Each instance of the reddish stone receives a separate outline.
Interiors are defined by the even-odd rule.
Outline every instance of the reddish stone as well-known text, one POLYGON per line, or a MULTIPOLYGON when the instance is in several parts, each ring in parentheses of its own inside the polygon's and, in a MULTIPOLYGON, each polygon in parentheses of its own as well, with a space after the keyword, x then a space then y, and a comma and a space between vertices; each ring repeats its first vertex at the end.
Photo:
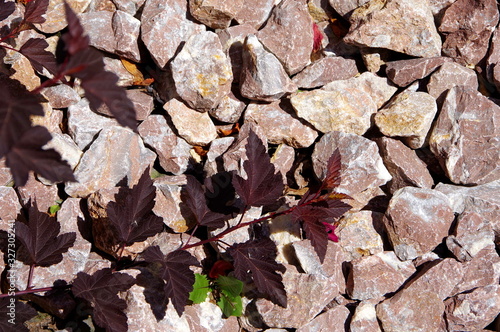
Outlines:
POLYGON ((430 74, 437 68, 447 61, 451 61, 451 59, 444 57, 433 57, 431 58, 427 58, 393 61, 387 63, 386 72, 387 76, 392 82, 401 87, 405 87, 415 81, 426 77, 430 74))
POLYGON ((332 81, 349 79, 359 73, 354 59, 346 59, 342 57, 326 57, 314 62, 295 75, 292 80, 299 88, 304 88, 308 89, 313 88, 320 87, 332 81))

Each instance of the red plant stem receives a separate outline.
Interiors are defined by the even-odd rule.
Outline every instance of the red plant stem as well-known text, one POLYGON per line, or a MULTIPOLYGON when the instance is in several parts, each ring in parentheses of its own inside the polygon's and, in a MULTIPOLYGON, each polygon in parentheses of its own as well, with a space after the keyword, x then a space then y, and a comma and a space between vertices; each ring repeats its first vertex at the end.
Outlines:
POLYGON ((185 245, 189 245, 188 244, 193 236, 194 232, 195 233, 199 226, 199 224, 197 223, 194 228, 189 237, 188 240, 187 240, 185 245))
POLYGON ((36 293, 41 292, 45 292, 53 290, 57 288, 58 289, 63 289, 72 287, 72 285, 71 284, 67 284, 67 285, 55 287, 46 287, 42 288, 32 289, 21 291, 15 292, 14 295, 10 294, 0 294, 0 298, 4 298, 14 296, 20 296, 22 295, 36 293))
POLYGON ((33 273, 35 265, 33 264, 30 265, 30 266, 28 278, 26 290, 30 290, 31 286, 32 279, 33 277, 33 273))
POLYGON ((236 225, 236 226, 240 225, 246 212, 248 211, 248 206, 245 206, 241 215, 240 219, 236 225))

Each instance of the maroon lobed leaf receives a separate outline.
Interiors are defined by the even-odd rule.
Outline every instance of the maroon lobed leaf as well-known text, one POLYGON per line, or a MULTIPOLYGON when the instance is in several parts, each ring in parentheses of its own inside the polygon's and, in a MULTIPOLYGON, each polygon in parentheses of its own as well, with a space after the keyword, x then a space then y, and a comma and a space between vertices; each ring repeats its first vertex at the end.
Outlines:
POLYGON ((15 3, 13 2, 6 2, 6 0, 0 0, 0 21, 4 20, 5 19, 11 15, 15 10, 15 3))
POLYGON ((43 72, 44 66, 51 74, 56 75, 58 70, 56 60, 54 56, 51 52, 44 50, 49 46, 47 42, 40 38, 32 38, 25 42, 19 51, 22 54, 29 60, 34 69, 41 73, 43 72))
POLYGON ((71 168, 67 162, 61 159, 60 154, 53 149, 44 150, 42 147, 53 138, 45 127, 39 126, 35 126, 20 136, 10 149, 6 155, 6 164, 10 169, 15 181, 16 185, 21 186, 26 184, 30 170, 34 171, 39 175, 53 182, 76 181, 71 168))
POLYGON ((247 206, 261 206, 274 203, 283 193, 284 187, 282 177, 279 173, 275 173, 275 169, 272 163, 264 145, 257 135, 252 131, 250 131, 246 147, 246 154, 248 159, 242 164, 247 175, 247 180, 236 174, 233 179, 233 184, 236 191, 247 206))
POLYGON ((92 304, 93 308, 93 317, 96 324, 104 328, 108 331, 125 332, 128 330, 127 317, 124 311, 127 307, 125 300, 119 298, 117 293, 128 290, 136 281, 133 277, 124 273, 112 272, 111 268, 107 268, 96 271, 92 276, 80 271, 73 282, 72 292, 75 296, 82 298, 92 304))
POLYGON ((66 18, 68 25, 68 32, 61 36, 62 39, 65 44, 65 49, 70 55, 74 55, 80 51, 88 48, 90 40, 88 36, 84 34, 84 30, 76 14, 68 4, 65 0, 64 5, 66 18))
POLYGON ((29 23, 36 23, 40 24, 45 22, 47 20, 43 16, 46 12, 49 4, 49 0, 33 0, 28 2, 25 7, 24 22, 29 23))
POLYGON ((26 264, 46 267, 61 262, 63 258, 62 254, 66 252, 73 245, 76 238, 76 233, 72 232, 59 235, 60 229, 60 225, 53 216, 52 218, 47 214, 39 211, 35 200, 29 210, 29 216, 27 225, 17 220, 15 224, 16 236, 22 244, 25 251, 20 253, 19 258, 26 264))
POLYGON ((341 168, 341 157, 340 153, 337 148, 330 157, 327 164, 326 174, 324 179, 322 183, 321 189, 333 189, 339 186, 341 182, 341 174, 340 176, 341 168))
POLYGON ((165 296, 171 300, 179 316, 184 312, 184 308, 189 298, 189 294, 193 289, 193 285, 195 280, 194 273, 189 267, 192 266, 200 266, 198 260, 188 252, 183 250, 178 250, 171 252, 167 255, 163 254, 158 246, 154 246, 146 249, 142 254, 143 259, 151 265, 156 268, 155 273, 164 283, 163 292, 157 295, 162 298, 165 296))
POLYGON ((163 230, 163 218, 157 216, 152 212, 155 202, 154 200, 156 195, 155 188, 152 180, 149 174, 149 168, 147 168, 139 180, 139 182, 131 188, 123 187, 120 190, 115 196, 115 202, 110 202, 107 207, 107 213, 111 223, 114 227, 116 231, 117 239, 128 246, 136 242, 141 242, 163 230))
POLYGON ((11 331, 28 332, 29 330, 24 324, 24 323, 37 315, 37 311, 30 306, 20 301, 14 297, 7 297, 3 298, 0 298, 0 317, 3 317, 0 320, 0 331, 11 331))
POLYGON ((234 260, 234 273, 237 279, 246 280, 249 271, 251 272, 252 278, 258 290, 266 295, 274 302, 286 308, 287 304, 286 292, 282 283, 282 276, 275 271, 285 272, 285 267, 275 261, 276 255, 276 246, 274 242, 268 238, 264 238, 257 240, 250 240, 244 243, 240 243, 232 246, 228 251, 234 260))
POLYGON ((212 212, 208 207, 202 186, 193 175, 187 175, 187 184, 181 193, 182 200, 189 208, 193 213, 199 225, 204 226, 218 228, 223 227, 227 218, 224 214, 212 212))

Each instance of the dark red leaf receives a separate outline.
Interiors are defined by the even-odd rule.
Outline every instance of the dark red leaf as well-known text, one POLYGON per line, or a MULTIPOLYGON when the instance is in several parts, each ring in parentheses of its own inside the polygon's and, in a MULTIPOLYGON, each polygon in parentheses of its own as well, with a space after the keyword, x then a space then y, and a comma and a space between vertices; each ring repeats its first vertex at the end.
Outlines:
POLYGON ((330 157, 327 164, 326 174, 322 184, 322 189, 333 189, 339 186, 341 182, 341 157, 340 153, 337 148, 330 157))
POLYGON ((7 297, 3 298, 0 298, 0 317, 2 317, 0 320, 0 331, 11 331, 28 332, 29 330, 24 324, 24 323, 37 315, 37 311, 30 306, 20 301, 14 297, 7 297))
POLYGON ((322 44, 321 44, 324 37, 323 36, 319 29, 319 28, 316 23, 313 23, 313 33, 314 37, 313 44, 313 52, 317 52, 318 51, 322 48, 322 44))
POLYGON ((0 21, 4 20, 5 19, 11 15, 15 10, 15 3, 13 2, 6 2, 6 0, 0 0, 0 21))
POLYGON ((79 51, 87 49, 89 46, 89 37, 86 35, 84 35, 84 30, 77 16, 70 6, 65 1, 64 3, 66 18, 68 25, 68 32, 61 36, 62 39, 65 44, 65 48, 67 52, 71 55, 78 53, 79 51))
POLYGON ((123 273, 113 273, 110 268, 106 268, 97 271, 91 276, 83 272, 79 272, 73 283, 72 291, 75 296, 82 298, 89 302, 93 307, 93 317, 96 324, 104 328, 108 331, 125 332, 128 330, 127 317, 124 311, 127 307, 126 301, 118 297, 118 292, 122 292, 127 290, 135 283, 135 279, 130 275, 123 273))
POLYGON ((325 227, 325 231, 327 232, 329 241, 338 242, 339 239, 335 233, 336 227, 335 225, 327 223, 328 222, 322 222, 325 227))
POLYGON ((25 9, 24 22, 29 23, 36 23, 40 24, 45 22, 46 18, 42 17, 46 12, 49 4, 49 0, 32 0, 26 4, 25 9))
POLYGON ((237 193, 242 199, 247 206, 259 206, 268 205, 274 203, 283 193, 284 186, 281 174, 276 173, 274 165, 271 163, 270 158, 266 151, 266 148, 257 135, 251 129, 246 146, 246 154, 248 159, 242 164, 247 175, 247 180, 236 174, 233 179, 233 184, 237 193))
POLYGON ((157 267, 156 274, 164 281, 163 294, 157 294, 162 298, 166 295, 172 302, 179 316, 184 312, 184 308, 189 298, 189 293, 193 290, 193 286, 195 279, 194 274, 189 267, 192 266, 200 266, 198 260, 188 252, 183 250, 178 250, 171 252, 167 255, 163 254, 158 246, 154 246, 146 249, 142 254, 143 259, 147 262, 157 267))
POLYGON ((33 170, 39 175, 53 182, 76 181, 71 168, 66 161, 62 160, 58 152, 52 149, 45 150, 41 148, 52 139, 51 135, 45 127, 35 126, 30 129, 20 136, 18 140, 14 144, 6 155, 6 164, 10 169, 14 178, 16 185, 21 186, 25 185, 27 181, 29 171, 33 170))
POLYGON ((229 262, 224 260, 219 260, 214 263, 208 275, 210 278, 215 279, 219 277, 220 275, 224 276, 227 275, 227 271, 232 270, 234 269, 233 265, 229 262))
POLYGON ((268 238, 263 238, 258 240, 250 240, 244 243, 233 245, 229 250, 230 255, 234 258, 234 273, 236 277, 241 280, 245 280, 249 272, 251 272, 252 278, 258 290, 268 296, 274 302, 284 307, 287 307, 287 301, 286 294, 282 280, 282 276, 275 271, 285 272, 285 267, 275 261, 277 251, 275 243, 268 238))
POLYGON ((117 239, 120 243, 124 243, 128 246, 136 242, 140 242, 162 231, 164 226, 162 218, 155 215, 152 211, 155 203, 154 201, 156 194, 154 185, 149 173, 149 168, 147 168, 136 185, 131 188, 123 187, 120 190, 115 196, 115 202, 110 202, 107 207, 107 213, 111 223, 115 227, 117 239))
POLYGON ((223 227, 227 218, 222 214, 210 211, 207 205, 202 185, 198 182, 194 176, 188 175, 187 178, 187 183, 181 194, 182 201, 186 204, 193 213, 199 225, 204 226, 218 228, 223 227))
POLYGON ((57 71, 57 65, 56 60, 54 56, 51 52, 44 50, 49 46, 47 42, 40 38, 31 38, 20 48, 19 52, 25 56, 30 62, 34 69, 42 74, 44 66, 51 74, 56 75, 57 71))
POLYGON ((35 200, 29 210, 29 216, 27 225, 17 220, 15 224, 16 236, 21 242, 23 246, 23 250, 26 250, 26 254, 20 254, 19 257, 26 264, 46 267, 61 262, 63 257, 62 254, 66 252, 73 244, 76 238, 76 233, 74 232, 59 235, 60 229, 60 225, 55 218, 51 217, 47 214, 39 211, 35 200))

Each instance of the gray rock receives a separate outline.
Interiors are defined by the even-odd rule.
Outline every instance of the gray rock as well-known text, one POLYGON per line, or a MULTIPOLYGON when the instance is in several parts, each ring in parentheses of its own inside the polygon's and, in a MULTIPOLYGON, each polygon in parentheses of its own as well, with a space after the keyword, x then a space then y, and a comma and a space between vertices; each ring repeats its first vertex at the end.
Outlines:
POLYGON ((98 137, 84 154, 74 173, 78 182, 66 183, 65 190, 67 194, 73 197, 86 197, 92 193, 102 188, 112 188, 120 181, 126 177, 128 186, 136 183, 147 167, 153 164, 156 156, 153 152, 145 148, 141 138, 129 129, 115 126, 110 126, 100 132, 98 137))
POLYGON ((359 73, 354 59, 346 59, 342 57, 324 57, 308 66, 294 76, 292 80, 299 88, 304 88, 308 89, 320 87, 333 81, 349 79, 359 73))
POLYGON ((180 136, 186 140, 190 144, 204 146, 208 144, 217 137, 217 134, 215 126, 207 113, 202 113, 195 111, 176 99, 172 99, 163 106, 170 117, 175 128, 180 136))
MULTIPOLYGON (((189 10, 191 15, 196 19, 211 28, 216 29, 223 29, 228 27, 232 21, 242 9, 244 2, 243 0, 232 0, 228 1, 212 0, 189 0, 189 10)), ((244 6, 249 6, 246 2, 244 6)), ((252 10, 244 10, 247 11, 254 11, 252 10)))
POLYGON ((430 57, 432 58, 427 58, 404 60, 392 61, 387 63, 386 70, 387 77, 395 84, 401 87, 405 87, 417 80, 427 77, 430 74, 438 67, 447 62, 451 61, 451 58, 441 57, 430 57))
POLYGON ((303 69, 310 61, 310 56, 313 46, 313 22, 311 17, 308 12, 305 0, 284 0, 273 8, 271 15, 267 21, 265 26, 257 33, 257 36, 267 50, 271 52, 280 60, 288 74, 292 75, 303 69))
POLYGON ((243 65, 241 69, 241 74, 239 82, 241 95, 249 99, 265 101, 271 102, 280 99, 284 94, 294 92, 297 88, 290 79, 284 69, 279 60, 271 53, 266 50, 256 36, 251 34, 246 37, 242 55, 243 65))
POLYGON ((428 3, 416 0, 389 0, 384 2, 378 1, 372 1, 354 11, 349 20, 351 24, 349 32, 344 38, 347 43, 351 43, 355 45, 374 48, 383 48, 399 52, 418 57, 428 57, 439 56, 441 52, 441 39, 436 29, 433 16, 428 3))
POLYGON ((227 95, 230 91, 233 77, 230 62, 224 53, 219 39, 215 33, 207 31, 195 34, 188 39, 181 50, 173 60, 171 64, 172 75, 178 95, 192 108, 201 111, 205 111, 217 107, 223 97, 227 95))
POLYGON ((449 91, 444 102, 438 118, 429 139, 430 148, 453 183, 462 184, 482 184, 500 179, 500 142, 498 138, 500 134, 500 107, 475 90, 461 86, 456 86, 449 91))

